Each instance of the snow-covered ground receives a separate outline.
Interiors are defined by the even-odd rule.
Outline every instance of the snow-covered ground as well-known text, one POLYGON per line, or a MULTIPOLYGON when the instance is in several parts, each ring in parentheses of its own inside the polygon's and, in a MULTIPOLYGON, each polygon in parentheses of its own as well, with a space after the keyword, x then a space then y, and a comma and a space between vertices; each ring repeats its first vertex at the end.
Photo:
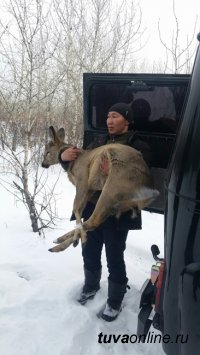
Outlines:
MULTIPOLYGON (((60 194, 57 204, 58 214, 64 218, 55 229, 46 231, 46 238, 42 238, 32 232, 28 215, 24 206, 0 186, 1 201, 0 206, 0 351, 2 355, 102 355, 106 354, 119 355, 127 354, 134 355, 144 354, 153 355, 163 355, 162 346, 158 342, 154 344, 130 343, 115 342, 105 343, 99 343, 99 334, 120 336, 136 334, 139 299, 140 295, 139 291, 143 283, 148 276, 152 262, 150 247, 155 242, 160 248, 161 254, 163 254, 163 216, 143 212, 143 231, 133 231, 129 233, 125 255, 128 275, 131 288, 126 294, 124 301, 124 307, 118 319, 110 324, 99 319, 95 316, 105 303, 107 295, 107 272, 105 256, 103 251, 103 271, 101 288, 95 299, 82 306, 76 301, 82 285, 83 279, 81 249, 80 245, 76 248, 71 247, 63 252, 52 254, 47 249, 53 245, 52 241, 59 236, 73 228, 75 222, 69 222, 74 194, 74 189, 63 172, 56 190, 60 194)), ((60 167, 49 170, 52 182, 56 180, 60 167)))

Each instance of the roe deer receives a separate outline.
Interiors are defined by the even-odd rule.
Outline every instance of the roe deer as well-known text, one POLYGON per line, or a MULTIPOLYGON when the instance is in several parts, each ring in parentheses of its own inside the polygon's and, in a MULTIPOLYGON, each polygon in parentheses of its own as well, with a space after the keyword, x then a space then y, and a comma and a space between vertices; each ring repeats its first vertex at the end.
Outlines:
MULTIPOLYGON (((59 238, 54 242, 59 244, 49 250, 53 252, 58 252, 64 250, 71 244, 77 245, 80 237, 83 244, 86 241, 86 232, 93 230, 106 220, 108 216, 113 215, 119 217, 124 211, 133 210, 133 219, 136 215, 135 211, 143 209, 153 201, 160 193, 153 188, 153 181, 148 167, 143 158, 141 153, 132 147, 116 143, 101 146, 91 150, 82 150, 77 159, 69 163, 67 174, 68 173, 69 180, 76 186, 76 193, 73 206, 73 212, 75 216, 77 225, 75 229, 59 238), (81 222, 82 213, 86 205, 89 200, 97 203, 96 204, 94 211, 88 220, 81 222), (100 166, 105 160, 108 161, 108 175, 101 171, 100 166), (98 201, 95 201, 95 192, 101 191, 98 201)), ((49 129, 51 140, 46 147, 42 166, 47 168, 51 165, 58 163, 58 158, 59 154, 63 148, 73 146, 64 142, 65 132, 63 128, 57 131, 51 126, 49 129)))

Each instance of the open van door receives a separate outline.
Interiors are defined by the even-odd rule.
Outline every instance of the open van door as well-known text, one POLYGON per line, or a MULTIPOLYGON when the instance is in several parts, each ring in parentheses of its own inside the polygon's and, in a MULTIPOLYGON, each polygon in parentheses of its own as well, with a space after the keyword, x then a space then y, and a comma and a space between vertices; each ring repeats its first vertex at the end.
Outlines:
POLYGON ((105 74, 85 73, 83 79, 83 91, 84 95, 83 99, 84 107, 84 149, 99 135, 107 132, 106 121, 108 109, 114 104, 118 102, 124 102, 130 104, 133 110, 134 120, 134 129, 138 137, 149 144, 153 157, 152 168, 151 168, 155 183, 155 188, 159 190, 160 196, 146 209, 152 212, 160 213, 164 213, 164 182, 181 120, 181 115, 184 102, 186 95, 190 75, 144 74, 105 74))

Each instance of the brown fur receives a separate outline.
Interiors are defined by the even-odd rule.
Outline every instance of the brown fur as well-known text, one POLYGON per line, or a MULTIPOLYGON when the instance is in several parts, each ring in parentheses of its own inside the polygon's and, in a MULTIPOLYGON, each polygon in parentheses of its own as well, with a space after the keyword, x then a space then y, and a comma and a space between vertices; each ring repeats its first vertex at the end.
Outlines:
MULTIPOLYGON (((50 249, 50 251, 57 252, 64 250, 72 243, 76 243, 81 236, 82 243, 86 241, 86 232, 93 230, 106 220, 108 216, 115 215, 118 217, 123 213, 129 210, 133 210, 133 216, 135 209, 141 210, 151 203, 159 194, 157 190, 154 190, 152 178, 148 166, 144 161, 140 152, 128 146, 120 144, 108 144, 92 150, 82 150, 78 158, 69 164, 68 175, 69 179, 76 187, 76 194, 73 206, 73 211, 76 218, 77 228, 57 239, 56 242, 60 244, 55 247, 50 249), (97 203, 96 204, 95 210, 87 221, 81 222, 82 213, 86 205, 89 200, 97 203), (109 163, 109 171, 107 175, 101 171, 100 166, 106 159, 109 163), (98 201, 94 196, 97 191, 101 191, 98 201)), ((64 131, 62 128, 56 133, 53 127, 50 127, 50 133, 52 140, 47 146, 42 166, 45 167, 58 163, 58 156, 60 151, 65 147, 70 147, 64 141, 64 131)))

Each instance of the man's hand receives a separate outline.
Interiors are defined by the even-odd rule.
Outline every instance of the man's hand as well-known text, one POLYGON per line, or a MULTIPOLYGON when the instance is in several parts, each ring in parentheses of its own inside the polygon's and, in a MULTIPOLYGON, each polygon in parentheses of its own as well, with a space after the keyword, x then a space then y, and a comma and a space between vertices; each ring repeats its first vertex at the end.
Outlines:
POLYGON ((103 172, 105 175, 108 175, 109 171, 109 161, 106 159, 104 159, 100 165, 100 169, 102 173, 103 172))
POLYGON ((76 160, 81 151, 81 150, 76 147, 71 147, 67 149, 61 154, 61 159, 64 161, 72 161, 76 160))

